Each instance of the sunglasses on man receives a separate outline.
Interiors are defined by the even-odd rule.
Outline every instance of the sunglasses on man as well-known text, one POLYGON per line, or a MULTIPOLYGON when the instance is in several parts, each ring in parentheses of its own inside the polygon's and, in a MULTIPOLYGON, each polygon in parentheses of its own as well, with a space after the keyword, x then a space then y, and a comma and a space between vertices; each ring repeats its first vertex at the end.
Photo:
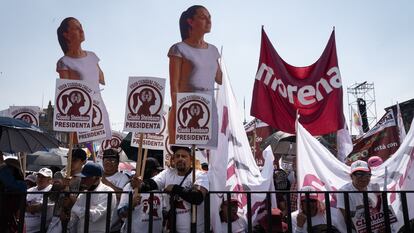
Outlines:
POLYGON ((371 173, 365 172, 355 172, 351 175, 353 175, 359 178, 364 177, 371 177, 372 175, 371 173))

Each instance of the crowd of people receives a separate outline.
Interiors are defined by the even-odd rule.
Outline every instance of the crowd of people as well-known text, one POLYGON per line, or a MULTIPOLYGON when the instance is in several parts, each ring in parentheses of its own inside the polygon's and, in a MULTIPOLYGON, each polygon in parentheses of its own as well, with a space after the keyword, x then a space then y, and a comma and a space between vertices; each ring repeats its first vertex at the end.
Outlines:
MULTIPOLYGON (((195 181, 192 177, 192 160, 190 147, 172 146, 171 167, 163 169, 157 159, 151 157, 147 158, 143 177, 118 170, 120 159, 118 150, 110 149, 103 151, 102 164, 87 160, 86 152, 80 148, 72 150, 71 177, 66 176, 67 168, 54 173, 48 168, 44 167, 37 172, 24 177, 18 160, 10 158, 2 162, 0 169, 1 188, 6 192, 27 192, 25 199, 24 229, 26 233, 41 231, 42 215, 46 215, 44 229, 48 232, 62 232, 63 228, 70 232, 83 232, 86 224, 90 232, 105 232, 110 218, 110 232, 132 232, 147 231, 151 219, 153 232, 172 232, 171 229, 175 229, 179 232, 190 232, 192 205, 197 205, 196 232, 205 232, 204 201, 209 189, 208 171, 204 170, 200 166, 196 167, 195 181), (45 196, 48 198, 46 207, 43 203, 45 196), (90 203, 86 212, 86 202, 90 203), (154 190, 161 192, 147 193, 154 190), (127 217, 131 210, 131 218, 127 217), (113 194, 108 197, 108 192, 113 194)), ((290 214, 293 232, 309 232, 308 223, 311 222, 313 232, 327 232, 327 218, 324 203, 325 197, 312 186, 305 186, 300 189, 296 199, 297 209, 286 201, 286 193, 276 192, 278 209, 271 209, 273 232, 286 232, 290 214), (292 212, 287 211, 289 204, 292 212)), ((351 182, 341 187, 339 191, 372 191, 379 190, 378 186, 370 183, 371 167, 382 164, 374 158, 367 162, 359 160, 352 163, 350 172, 351 182)), ((246 219, 238 215, 239 199, 233 197, 229 200, 224 196, 218 213, 222 222, 223 232, 227 232, 228 221, 232 223, 232 232, 246 232, 247 226, 246 219)), ((350 213, 351 218, 364 209, 363 193, 349 193, 349 210, 346 212, 344 194, 336 194, 337 206, 344 219, 332 219, 332 232, 345 232, 345 221, 350 213)), ((12 228, 17 230, 20 204, 6 201, 11 213, 8 217, 3 214, 1 229, 10 229, 3 232, 13 232, 12 228)), ((274 184, 277 191, 289 190, 295 181, 289 179, 289 173, 279 168, 274 170, 274 184)), ((379 208, 381 204, 380 197, 374 193, 368 193, 368 202, 371 209, 379 208)), ((254 227, 254 232, 268 232, 267 214, 254 227)), ((23 196, 10 195, 3 200, 17 200, 23 196)))

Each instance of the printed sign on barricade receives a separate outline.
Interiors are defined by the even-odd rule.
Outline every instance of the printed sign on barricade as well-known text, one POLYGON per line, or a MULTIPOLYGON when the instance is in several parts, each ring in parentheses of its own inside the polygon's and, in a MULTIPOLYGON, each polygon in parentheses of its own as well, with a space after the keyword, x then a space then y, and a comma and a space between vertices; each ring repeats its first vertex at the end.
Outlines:
MULTIPOLYGON (((380 230, 380 232, 385 230, 385 218, 383 208, 382 209, 381 195, 377 195, 377 199, 380 204, 378 206, 374 208, 370 208, 371 230, 375 232, 380 230)), ((364 209, 362 208, 363 209, 358 209, 356 213, 354 218, 352 218, 353 223, 356 228, 357 233, 367 233, 367 227, 365 218, 364 209)), ((390 224, 397 222, 397 219, 391 205, 388 208, 389 212, 389 216, 390 224)))
POLYGON ((88 82, 77 80, 56 79, 55 105, 53 121, 53 128, 55 131, 72 132, 81 132, 90 131, 92 127, 92 109, 93 103, 92 99, 93 91, 89 86, 88 82))
POLYGON ((212 108, 212 96, 204 94, 194 93, 177 93, 177 97, 176 138, 176 144, 197 145, 203 145, 207 144, 210 139, 211 135, 211 130, 212 124, 211 120, 212 108))
POLYGON ((20 119, 34 125, 39 126, 39 118, 40 108, 36 106, 10 106, 9 109, 9 115, 11 118, 20 119))
POLYGON ((127 92, 125 118, 124 131, 144 133, 158 133, 161 131, 163 110, 163 101, 165 89, 165 79, 148 77, 129 77, 127 92))
POLYGON ((110 136, 110 132, 106 132, 108 131, 108 127, 104 127, 110 123, 105 120, 109 118, 104 116, 105 113, 106 115, 106 111, 103 111, 104 105, 103 106, 103 101, 100 95, 94 95, 93 102, 92 123, 92 130, 89 132, 81 132, 77 134, 78 142, 80 142, 78 143, 95 141, 101 139, 105 139, 109 137, 110 136))

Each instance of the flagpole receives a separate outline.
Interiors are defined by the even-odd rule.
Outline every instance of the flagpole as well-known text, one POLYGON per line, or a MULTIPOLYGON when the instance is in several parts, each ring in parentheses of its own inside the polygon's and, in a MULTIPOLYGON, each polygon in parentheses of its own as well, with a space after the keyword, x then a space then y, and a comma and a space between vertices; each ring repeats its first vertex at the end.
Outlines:
POLYGON ((67 160, 66 174, 66 178, 68 178, 68 180, 71 176, 71 170, 72 154, 73 146, 74 134, 75 134, 74 132, 70 132, 69 135, 69 148, 67 160))
POLYGON ((147 158, 148 150, 146 147, 144 150, 144 155, 142 163, 141 173, 141 177, 143 178, 145 173, 146 162, 147 158))

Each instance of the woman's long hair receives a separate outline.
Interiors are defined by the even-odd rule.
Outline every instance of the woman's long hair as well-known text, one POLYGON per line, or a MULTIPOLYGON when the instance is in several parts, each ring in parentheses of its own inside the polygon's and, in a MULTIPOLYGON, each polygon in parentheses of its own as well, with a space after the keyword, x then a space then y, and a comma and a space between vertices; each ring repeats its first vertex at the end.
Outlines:
POLYGON ((61 23, 57 30, 57 35, 60 46, 64 54, 68 51, 68 47, 67 42, 63 34, 65 32, 67 32, 69 25, 69 21, 73 20, 77 20, 76 18, 72 17, 66 17, 61 23))
POLYGON ((187 10, 182 13, 180 17, 179 22, 181 37, 183 41, 189 37, 189 30, 191 27, 188 23, 187 19, 192 19, 197 12, 197 9, 206 7, 199 5, 194 5, 190 7, 187 10))

